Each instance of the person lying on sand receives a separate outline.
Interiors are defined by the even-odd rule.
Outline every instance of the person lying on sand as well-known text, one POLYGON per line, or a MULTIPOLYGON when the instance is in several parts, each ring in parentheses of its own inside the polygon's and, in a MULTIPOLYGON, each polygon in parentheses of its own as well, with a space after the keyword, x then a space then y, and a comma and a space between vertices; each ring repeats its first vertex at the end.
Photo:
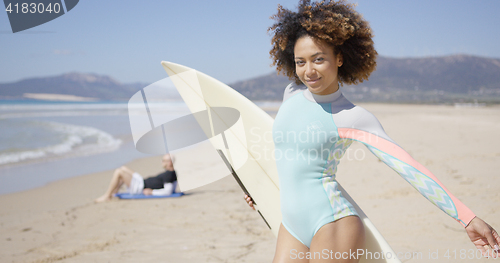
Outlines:
POLYGON ((98 203, 110 201, 124 183, 126 185, 130 194, 138 194, 163 196, 170 195, 174 192, 174 182, 178 180, 173 165, 174 157, 169 154, 165 154, 162 159, 162 165, 166 172, 164 172, 152 177, 145 179, 139 174, 133 171, 127 167, 123 166, 115 170, 107 191, 101 196, 94 201, 98 203))

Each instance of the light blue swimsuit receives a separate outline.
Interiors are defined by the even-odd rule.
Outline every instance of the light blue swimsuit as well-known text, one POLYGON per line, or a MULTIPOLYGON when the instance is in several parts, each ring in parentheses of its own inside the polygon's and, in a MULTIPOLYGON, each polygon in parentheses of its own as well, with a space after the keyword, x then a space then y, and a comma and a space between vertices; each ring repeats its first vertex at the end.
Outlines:
POLYGON ((335 177, 339 160, 353 141, 358 141, 366 145, 370 151, 396 171, 423 195, 445 212, 465 226, 475 215, 457 199, 426 169, 417 162, 391 139, 386 134, 375 116, 364 109, 349 102, 340 91, 327 95, 316 95, 307 90, 298 89, 293 85, 289 85, 285 91, 284 101, 277 114, 273 128, 273 138, 275 145, 275 157, 279 175, 282 222, 287 231, 309 248, 313 237, 323 225, 350 215, 358 215, 354 208, 341 194, 335 177))

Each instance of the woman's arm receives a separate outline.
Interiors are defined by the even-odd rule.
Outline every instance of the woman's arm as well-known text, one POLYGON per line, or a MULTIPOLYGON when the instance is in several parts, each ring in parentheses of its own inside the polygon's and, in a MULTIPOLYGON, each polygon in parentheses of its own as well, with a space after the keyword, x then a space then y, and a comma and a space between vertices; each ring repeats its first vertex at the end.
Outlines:
POLYGON ((375 116, 364 109, 359 107, 352 110, 356 113, 351 115, 355 121, 345 122, 338 129, 339 137, 343 139, 349 139, 361 142, 376 156, 400 175, 427 199, 464 226, 469 237, 476 247, 486 255, 489 247, 497 253, 492 254, 495 258, 500 251, 498 245, 500 242, 500 238, 496 231, 484 221, 480 219, 445 187, 429 170, 419 163, 391 139, 387 135, 375 116))
POLYGON ((460 223, 465 227, 475 216, 473 212, 468 208, 445 187, 430 171, 414 159, 402 148, 393 142, 386 139, 379 135, 382 131, 378 130, 376 134, 358 129, 350 128, 338 128, 340 138, 351 139, 363 143, 373 154, 403 177, 409 183, 426 198, 435 205, 460 223))

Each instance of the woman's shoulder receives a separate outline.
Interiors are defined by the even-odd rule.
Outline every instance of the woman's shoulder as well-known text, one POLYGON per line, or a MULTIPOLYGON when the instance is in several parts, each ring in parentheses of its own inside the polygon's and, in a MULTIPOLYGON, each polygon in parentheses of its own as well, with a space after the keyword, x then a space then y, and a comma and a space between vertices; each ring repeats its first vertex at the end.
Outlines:
POLYGON ((370 133, 376 135, 394 143, 395 143, 386 133, 381 124, 374 114, 362 107, 354 104, 352 108, 341 111, 337 114, 334 114, 333 117, 335 123, 338 128, 344 128, 353 129, 370 133))
POLYGON ((360 106, 355 105, 343 97, 335 107, 332 107, 333 118, 335 123, 338 127, 347 128, 354 128, 358 124, 365 124, 369 122, 377 121, 374 115, 367 110, 360 106))

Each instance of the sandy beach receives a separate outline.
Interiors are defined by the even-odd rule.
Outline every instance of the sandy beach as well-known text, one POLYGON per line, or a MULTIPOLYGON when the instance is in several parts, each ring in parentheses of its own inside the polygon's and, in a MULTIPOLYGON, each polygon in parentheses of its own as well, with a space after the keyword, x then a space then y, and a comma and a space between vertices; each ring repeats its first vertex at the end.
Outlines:
POLYGON ((86 101, 95 101, 99 100, 97 98, 85 97, 77 96, 73 95, 57 94, 37 93, 24 93, 23 96, 25 98, 35 99, 39 100, 58 101, 77 101, 81 102, 86 101))
MULTIPOLYGON (((112 175, 112 170, 58 181, 36 189, 0 196, 0 262, 272 262, 276 240, 257 213, 247 207, 241 190, 233 178, 228 177, 200 188, 188 191, 187 195, 177 198, 138 200, 116 200, 101 204, 94 204, 93 200, 104 192, 112 175)), ((362 104, 377 117, 389 136, 438 177, 450 191, 479 216, 500 231, 500 197, 498 173, 500 169, 500 141, 497 137, 500 130, 500 107, 467 107, 412 105, 362 104)), ((363 209, 396 252, 407 253, 402 262, 491 262, 492 259, 479 259, 462 226, 424 198, 396 173, 370 153, 363 145, 354 143, 341 162, 336 178, 363 209)), ((214 173, 226 173, 227 167, 215 164, 214 158, 192 159, 193 153, 202 154, 206 149, 202 146, 178 152, 175 167, 179 174, 188 173, 194 169, 214 173)), ((147 177, 161 171, 160 155, 133 161, 125 165, 147 177)))

